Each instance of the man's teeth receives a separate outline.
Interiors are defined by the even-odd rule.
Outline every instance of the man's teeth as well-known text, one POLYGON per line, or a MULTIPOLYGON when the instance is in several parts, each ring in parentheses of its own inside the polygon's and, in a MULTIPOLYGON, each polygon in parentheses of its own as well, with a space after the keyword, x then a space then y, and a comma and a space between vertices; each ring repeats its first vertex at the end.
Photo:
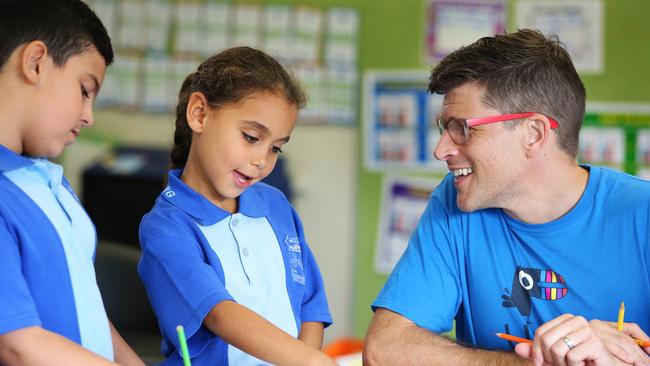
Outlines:
POLYGON ((457 177, 462 175, 465 176, 470 174, 473 172, 471 166, 470 168, 466 168, 458 169, 453 171, 454 176, 457 177))

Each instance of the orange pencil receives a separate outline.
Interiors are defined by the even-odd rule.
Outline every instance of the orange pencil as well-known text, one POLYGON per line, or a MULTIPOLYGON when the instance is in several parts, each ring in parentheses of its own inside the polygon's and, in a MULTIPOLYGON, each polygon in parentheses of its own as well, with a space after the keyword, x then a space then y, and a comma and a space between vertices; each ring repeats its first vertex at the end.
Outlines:
POLYGON ((648 340, 642 340, 634 338, 636 343, 640 346, 643 347, 650 347, 650 341, 648 340))
POLYGON ((502 333, 496 333, 496 335, 500 338, 511 341, 521 343, 533 343, 533 341, 529 339, 519 337, 508 334, 502 333))

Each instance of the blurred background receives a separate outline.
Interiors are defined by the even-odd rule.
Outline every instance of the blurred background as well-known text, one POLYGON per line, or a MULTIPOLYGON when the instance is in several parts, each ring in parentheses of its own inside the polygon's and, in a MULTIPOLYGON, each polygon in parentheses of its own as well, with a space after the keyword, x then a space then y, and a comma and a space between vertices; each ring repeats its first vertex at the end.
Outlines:
POLYGON ((580 161, 608 166, 650 178, 650 32, 645 15, 650 13, 650 2, 635 0, 263 0, 252 1, 168 0, 94 0, 88 2, 107 26, 116 51, 116 61, 109 69, 95 109, 95 126, 84 131, 62 158, 66 174, 96 224, 100 241, 97 256, 98 281, 110 316, 135 349, 152 363, 160 359, 157 327, 135 269, 139 253, 137 230, 141 216, 149 210, 162 188, 174 129, 174 107, 182 79, 207 57, 233 45, 249 45, 275 56, 298 77, 311 97, 269 182, 283 190, 302 217, 307 239, 322 270, 334 323, 326 332, 326 344, 347 337, 363 338, 372 315, 370 305, 403 250, 432 189, 447 170, 431 156, 439 135, 432 122, 439 107, 440 97, 426 94, 428 72, 445 54, 480 37, 523 28, 538 28, 548 35, 557 34, 569 51, 587 88, 588 110, 581 138, 580 161))

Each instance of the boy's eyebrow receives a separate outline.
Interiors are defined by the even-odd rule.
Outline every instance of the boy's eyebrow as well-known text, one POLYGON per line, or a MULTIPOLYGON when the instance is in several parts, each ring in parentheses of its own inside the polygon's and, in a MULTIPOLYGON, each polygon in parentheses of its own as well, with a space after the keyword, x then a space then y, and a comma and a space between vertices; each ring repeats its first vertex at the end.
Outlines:
MULTIPOLYGON (((268 128, 264 125, 256 121, 250 120, 243 120, 243 122, 253 128, 258 130, 263 133, 267 134, 270 132, 268 128)), ((290 138, 290 136, 286 136, 275 141, 280 141, 284 143, 288 142, 290 138)))

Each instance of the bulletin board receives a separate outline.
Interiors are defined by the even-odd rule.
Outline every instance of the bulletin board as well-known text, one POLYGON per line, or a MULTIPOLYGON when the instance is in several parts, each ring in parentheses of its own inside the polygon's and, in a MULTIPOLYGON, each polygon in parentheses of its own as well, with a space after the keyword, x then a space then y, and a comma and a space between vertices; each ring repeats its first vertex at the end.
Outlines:
POLYGON ((224 0, 86 0, 108 29, 116 52, 115 61, 108 70, 98 103, 98 107, 122 110, 167 113, 173 111, 177 102, 178 92, 186 76, 195 70, 203 60, 227 48, 244 45, 259 49, 276 58, 297 77, 308 94, 309 102, 300 112, 300 123, 322 123, 355 126, 358 115, 358 62, 361 16, 357 8, 342 6, 291 5, 263 1, 264 3, 241 3, 224 0))
POLYGON ((432 152, 440 137, 435 119, 442 102, 442 95, 431 95, 427 90, 427 71, 411 70, 401 71, 369 71, 364 76, 364 121, 364 143, 365 165, 369 170, 382 171, 407 170, 412 171, 443 172, 447 170, 445 164, 435 159, 432 152))
POLYGON ((585 163, 603 166, 608 166, 650 180, 650 104, 632 103, 588 103, 584 122, 580 135, 580 143, 578 159, 581 163, 585 163))

